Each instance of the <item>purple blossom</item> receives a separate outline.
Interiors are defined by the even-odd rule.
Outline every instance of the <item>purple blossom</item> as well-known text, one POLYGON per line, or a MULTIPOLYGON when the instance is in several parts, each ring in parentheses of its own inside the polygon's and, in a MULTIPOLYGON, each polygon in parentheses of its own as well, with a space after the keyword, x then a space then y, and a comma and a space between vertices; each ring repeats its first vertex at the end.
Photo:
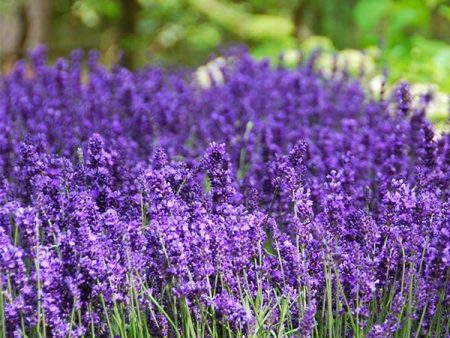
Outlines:
POLYGON ((83 81, 83 55, 79 50, 49 66, 43 47, 31 53, 32 74, 26 75, 26 62, 19 62, 14 70, 0 80, 0 274, 7 335, 20 335, 22 330, 32 333, 43 327, 42 312, 48 336, 111 335, 105 316, 120 308, 128 321, 137 298, 139 310, 154 336, 171 336, 185 318, 173 305, 186 307, 194 320, 251 335, 262 317, 266 318, 262 330, 280 329, 282 299, 288 302, 289 320, 284 323, 303 336, 308 336, 327 320, 321 309, 331 311, 336 318, 358 317, 360 328, 371 337, 391 336, 405 328, 405 318, 411 318, 415 331, 423 312, 422 331, 433 330, 436 317, 448 319, 450 299, 448 272, 450 268, 450 135, 437 135, 425 116, 431 95, 414 104, 407 83, 401 83, 391 97, 374 98, 347 71, 336 68, 331 75, 321 71, 315 63, 318 52, 294 69, 271 67, 268 61, 254 61, 245 50, 237 49, 227 54, 220 70, 224 81, 212 81, 208 88, 200 87, 193 72, 171 72, 151 66, 132 73, 116 64, 111 71, 98 64, 98 52, 89 52, 87 81, 83 81), (336 295, 329 309, 326 291, 336 295), (262 309, 274 309, 261 317, 262 309))

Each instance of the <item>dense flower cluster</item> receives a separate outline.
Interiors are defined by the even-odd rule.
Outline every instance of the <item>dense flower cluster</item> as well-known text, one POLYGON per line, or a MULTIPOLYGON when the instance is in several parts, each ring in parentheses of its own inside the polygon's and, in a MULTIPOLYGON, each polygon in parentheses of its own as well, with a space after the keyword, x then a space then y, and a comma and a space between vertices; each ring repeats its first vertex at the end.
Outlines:
POLYGON ((427 94, 413 106, 407 83, 400 84, 392 97, 372 95, 344 70, 336 70, 330 75, 314 68, 314 55, 294 69, 272 68, 268 62, 256 62, 243 50, 232 51, 221 69, 224 81, 213 81, 207 89, 197 84, 195 73, 147 68, 133 73, 117 65, 109 71, 98 64, 98 54, 90 52, 86 66, 79 51, 49 67, 42 48, 30 53, 31 67, 23 61, 0 82, 0 322, 6 335, 71 336, 117 334, 124 336, 136 332, 144 336, 216 336, 261 334, 265 332, 301 336, 359 336, 384 337, 400 330, 406 335, 427 332, 444 335, 449 322, 450 294, 450 134, 437 137, 424 115, 431 96, 427 94), (146 327, 131 325, 135 317, 146 327), (128 325, 118 325, 119 317, 128 325))

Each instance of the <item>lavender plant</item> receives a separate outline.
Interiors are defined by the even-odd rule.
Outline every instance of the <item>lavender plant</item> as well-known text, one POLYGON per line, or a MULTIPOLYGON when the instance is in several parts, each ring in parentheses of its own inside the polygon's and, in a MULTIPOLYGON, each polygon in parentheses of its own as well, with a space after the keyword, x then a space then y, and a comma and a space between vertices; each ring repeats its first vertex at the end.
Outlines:
POLYGON ((142 337, 442 337, 450 335, 450 134, 436 136, 425 115, 431 96, 425 95, 414 105, 406 82, 399 85, 393 95, 368 93, 358 79, 350 77, 344 69, 325 74, 314 65, 315 55, 291 69, 253 60, 244 49, 232 50, 221 68, 222 81, 211 79, 209 87, 200 86, 193 71, 166 71, 152 66, 133 73, 117 65, 111 71, 100 66, 96 52, 90 52, 86 64, 79 50, 49 66, 42 47, 30 53, 30 62, 21 61, 0 83, 0 336, 59 337, 105 336, 142 337))

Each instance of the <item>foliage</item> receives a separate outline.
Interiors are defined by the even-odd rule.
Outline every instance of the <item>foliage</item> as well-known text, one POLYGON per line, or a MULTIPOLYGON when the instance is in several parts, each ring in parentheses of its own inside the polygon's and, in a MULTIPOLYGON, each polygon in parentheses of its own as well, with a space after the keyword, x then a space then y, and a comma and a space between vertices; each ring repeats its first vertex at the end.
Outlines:
MULTIPOLYGON (((149 56, 152 60, 177 65, 198 66, 205 63, 208 57, 222 47, 242 42, 250 47, 253 55, 276 58, 280 52, 289 52, 310 43, 312 37, 323 36, 329 38, 333 53, 348 49, 361 50, 373 56, 379 74, 386 65, 390 71, 389 83, 395 83, 402 79, 415 83, 432 83, 438 86, 440 91, 450 92, 449 68, 450 62, 450 7, 445 0, 348 0, 341 1, 317 0, 284 0, 280 1, 266 0, 128 0, 52 0, 52 14, 47 43, 55 56, 65 53, 74 48, 82 47, 86 49, 97 48, 105 53, 104 61, 108 64, 114 64, 120 49, 134 56, 129 66, 141 66, 147 63, 149 56), (128 17, 133 17, 129 32, 124 34, 123 22, 128 17), (135 7, 128 8, 125 3, 136 3, 135 7), (378 50, 375 56, 372 50, 378 50)), ((10 12, 27 1, 0 0, 4 12, 10 12)))

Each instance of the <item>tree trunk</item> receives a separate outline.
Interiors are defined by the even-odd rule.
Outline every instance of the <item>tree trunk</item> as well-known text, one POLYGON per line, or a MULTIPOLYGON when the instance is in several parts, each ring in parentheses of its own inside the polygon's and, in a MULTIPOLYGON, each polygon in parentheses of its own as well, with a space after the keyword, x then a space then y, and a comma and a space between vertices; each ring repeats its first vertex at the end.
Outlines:
POLYGON ((122 13, 122 17, 120 31, 120 43, 122 48, 124 49, 123 64, 126 67, 132 69, 136 66, 136 56, 134 52, 133 43, 132 39, 135 37, 136 31, 136 26, 138 15, 139 6, 136 0, 121 0, 122 13))
POLYGON ((24 1, 13 7, 8 12, 0 14, 0 66, 10 66, 16 59, 24 57, 28 50, 35 47, 39 44, 45 43, 45 38, 48 24, 50 17, 50 0, 30 0, 24 1))

